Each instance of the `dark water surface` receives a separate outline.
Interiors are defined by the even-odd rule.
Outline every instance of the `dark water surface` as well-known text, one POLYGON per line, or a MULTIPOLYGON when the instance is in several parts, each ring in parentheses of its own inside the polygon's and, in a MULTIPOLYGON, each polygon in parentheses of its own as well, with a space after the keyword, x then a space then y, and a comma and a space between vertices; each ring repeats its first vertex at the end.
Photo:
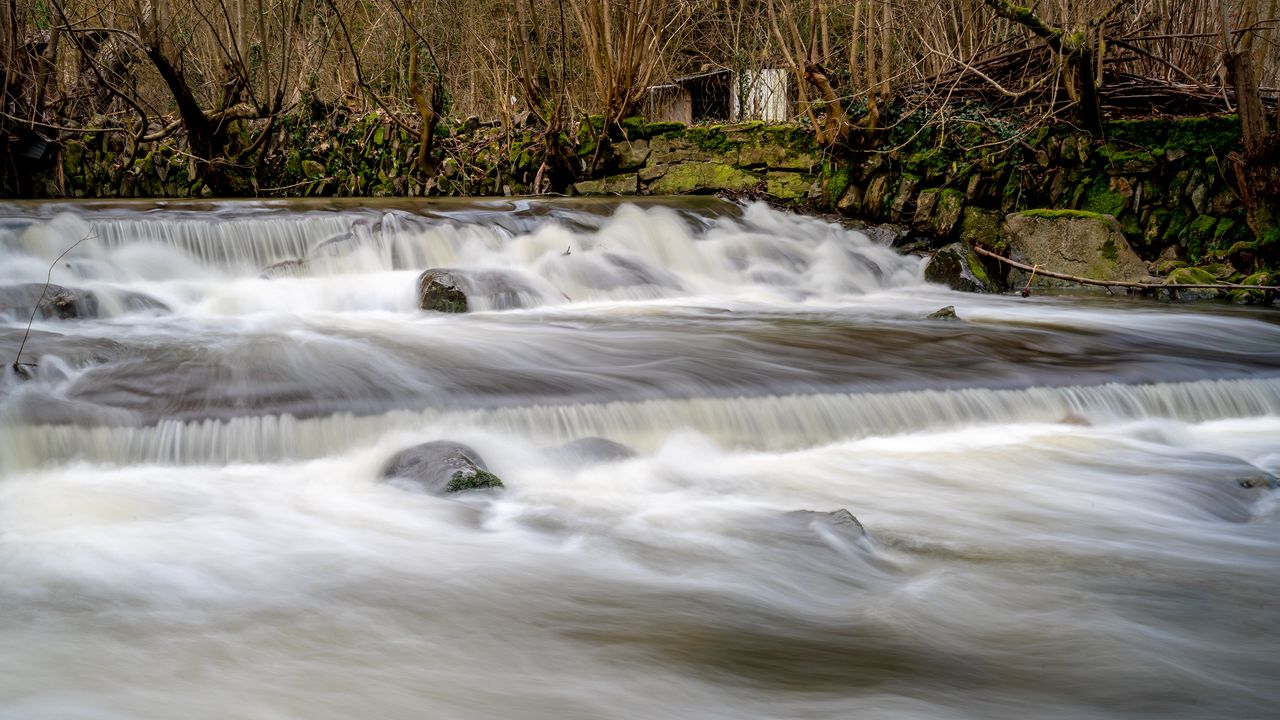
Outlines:
MULTIPOLYGON (((919 263, 840 226, 767 209, 711 202, 397 201, 0 204, 0 289, 42 282, 56 256, 84 237, 53 269, 53 282, 97 297, 93 318, 36 320, 23 354, 35 379, 0 379, 0 718, 1081 718, 1265 718, 1280 707, 1279 515, 1273 481, 1280 468, 1280 312, 1215 304, 1177 305, 1093 296, 977 297, 922 283, 919 263), (382 467, 398 449, 440 438, 470 443, 508 486, 500 495, 436 498, 377 482, 382 467), (415 278, 429 266, 482 271, 494 288, 465 316, 418 311, 415 278), (635 457, 592 463, 554 449, 582 437, 605 437, 635 449, 635 457), (859 517, 865 536, 794 511, 843 509, 859 517), (941 305, 955 305, 962 322, 923 319, 941 305)), ((13 362, 31 308, 0 304, 0 358, 13 362)))

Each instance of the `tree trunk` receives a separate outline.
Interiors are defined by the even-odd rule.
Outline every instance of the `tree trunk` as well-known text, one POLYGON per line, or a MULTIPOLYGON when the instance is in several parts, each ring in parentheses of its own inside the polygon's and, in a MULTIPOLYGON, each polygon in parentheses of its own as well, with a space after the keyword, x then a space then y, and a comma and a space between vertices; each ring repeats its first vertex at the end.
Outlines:
POLYGON ((1102 119, 1099 90, 1097 84, 1097 70, 1094 53, 1087 40, 1075 35, 1069 40, 1063 42, 1064 77, 1067 83, 1069 97, 1076 103, 1075 116, 1077 123, 1085 130, 1095 135, 1102 133, 1102 119))
POLYGON ((1029 8, 1015 5, 1005 0, 982 0, 998 15, 1021 25, 1038 37, 1042 38, 1052 50, 1063 58, 1068 94, 1076 104, 1076 120, 1083 128, 1094 134, 1101 132, 1100 90, 1097 83, 1098 69, 1095 64, 1095 56, 1090 46, 1087 33, 1081 32, 1066 33, 1066 29, 1049 25, 1029 8))
POLYGON ((1229 52, 1224 59, 1229 81, 1233 85, 1242 132, 1243 153, 1234 159, 1239 191, 1246 208, 1248 223, 1255 236, 1259 255, 1270 263, 1280 261, 1280 134, 1269 129, 1265 109, 1262 103, 1251 55, 1248 51, 1229 52))

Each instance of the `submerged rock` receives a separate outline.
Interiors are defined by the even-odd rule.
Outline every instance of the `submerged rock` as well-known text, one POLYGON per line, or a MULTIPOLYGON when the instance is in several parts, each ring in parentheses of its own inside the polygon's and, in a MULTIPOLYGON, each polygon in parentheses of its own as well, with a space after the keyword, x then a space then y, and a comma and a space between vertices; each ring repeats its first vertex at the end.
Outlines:
POLYGON ((997 292, 999 288, 987 271, 980 258, 967 244, 957 242, 946 245, 933 254, 925 269, 926 281, 944 284, 954 290, 973 292, 997 292))
POLYGON ((549 451, 551 455, 572 466, 579 466, 624 460, 635 457, 637 453, 632 448, 617 442, 600 437, 586 437, 574 440, 549 451))
POLYGON ((264 268, 259 275, 260 278, 267 279, 272 279, 278 277, 289 277, 302 275, 306 273, 308 269, 308 261, 302 258, 279 261, 264 268))
POLYGON ((97 298, 92 292, 73 289, 51 283, 47 287, 39 283, 26 283, 18 285, 0 287, 0 314, 10 314, 22 320, 31 315, 34 308, 37 319, 80 319, 97 317, 99 312, 99 303, 97 298))
POLYGON ((867 535, 865 528, 857 518, 847 508, 830 512, 803 510, 789 512, 783 516, 793 533, 812 533, 824 531, 832 532, 850 541, 863 540, 867 535))
POLYGON ((383 478, 394 483, 400 481, 435 495, 473 490, 503 488, 504 484, 502 480, 488 471, 480 455, 467 445, 449 441, 433 441, 402 450, 392 457, 382 474, 383 478))

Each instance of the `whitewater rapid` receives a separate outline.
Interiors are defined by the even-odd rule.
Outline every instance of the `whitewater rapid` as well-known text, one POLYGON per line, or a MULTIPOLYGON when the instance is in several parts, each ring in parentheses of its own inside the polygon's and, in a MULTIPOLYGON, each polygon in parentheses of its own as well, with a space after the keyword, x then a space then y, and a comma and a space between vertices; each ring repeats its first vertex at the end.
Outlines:
MULTIPOLYGON (((0 204, 0 289, 43 283, 52 262, 51 282, 98 298, 94 318, 36 318, 22 354, 29 380, 7 367, 0 386, 0 718, 980 718, 1266 718, 1278 704, 1280 551, 1280 320, 1272 310, 1077 296, 1000 297, 957 294, 922 282, 920 261, 839 224, 754 206, 679 200, 628 204, 512 200, 436 203, 0 204), (379 481, 389 457, 410 445, 443 439, 471 445, 507 486, 501 493, 434 497, 379 481), (417 275, 433 266, 482 271, 518 284, 520 291, 454 316, 418 310, 417 275), (585 437, 607 438, 635 450, 634 457, 590 462, 560 449, 585 437), (793 512, 850 510, 867 531, 857 536, 793 512), (955 305, 960 322, 925 319, 941 305, 955 305)), ((0 305, 0 355, 13 362, 30 310, 0 305)))

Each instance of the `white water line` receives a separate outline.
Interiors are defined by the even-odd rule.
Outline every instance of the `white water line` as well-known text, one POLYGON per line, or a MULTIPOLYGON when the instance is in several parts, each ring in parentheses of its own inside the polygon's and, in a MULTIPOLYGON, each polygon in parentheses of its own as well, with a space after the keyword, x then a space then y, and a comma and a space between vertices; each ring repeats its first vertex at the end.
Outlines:
POLYGON ((727 398, 679 399, 570 405, 540 405, 480 410, 397 411, 367 417, 346 413, 306 419, 277 415, 186 422, 168 421, 144 427, 82 427, 66 425, 17 425, 0 428, 0 468, 11 472, 71 461, 103 463, 216 464, 300 461, 317 458, 370 443, 388 432, 422 432, 438 439, 462 427, 516 435, 552 444, 582 437, 602 436, 642 448, 654 447, 673 431, 686 429, 702 433, 725 445, 766 450, 793 449, 837 440, 993 423, 1056 422, 1076 414, 1097 421, 1157 417, 1189 422, 1280 414, 1280 377, 1134 385, 1116 384, 1010 390, 972 389, 727 398))

